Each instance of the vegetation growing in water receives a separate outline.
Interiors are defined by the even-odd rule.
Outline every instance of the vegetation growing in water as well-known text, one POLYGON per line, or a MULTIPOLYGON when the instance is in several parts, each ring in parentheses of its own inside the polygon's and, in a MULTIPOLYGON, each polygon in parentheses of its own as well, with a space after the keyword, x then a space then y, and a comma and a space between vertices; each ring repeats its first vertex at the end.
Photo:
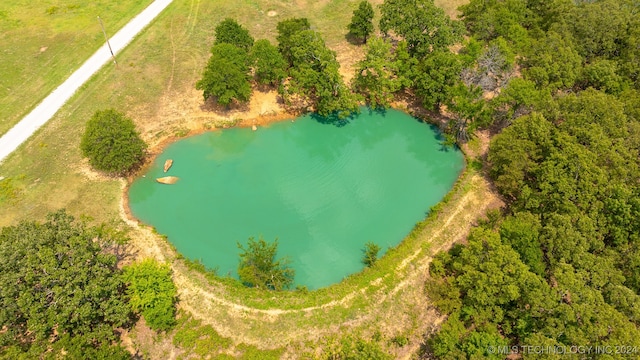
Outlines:
MULTIPOLYGON (((492 6, 490 2, 473 2, 483 7, 474 14, 468 13, 470 19, 474 16, 478 20, 474 27, 483 31, 483 35, 474 32, 480 41, 481 50, 488 45, 483 42, 503 37, 508 41, 508 45, 518 52, 518 64, 525 79, 511 79, 505 86, 495 93, 496 97, 489 103, 495 119, 503 121, 504 127, 516 122, 520 116, 534 113, 531 118, 536 117, 542 113, 546 103, 548 112, 552 113, 556 104, 549 100, 554 96, 558 97, 590 87, 615 95, 623 92, 625 96, 618 96, 617 101, 622 102, 627 115, 639 108, 632 100, 637 93, 637 29, 638 25, 622 26, 615 24, 613 33, 619 34, 621 27, 631 35, 627 38, 616 35, 613 44, 619 46, 619 58, 609 55, 586 56, 591 50, 571 51, 567 48, 562 48, 562 43, 557 42, 558 38, 550 35, 548 28, 561 33, 567 29, 578 34, 593 30, 577 23, 577 19, 567 23, 565 30, 554 23, 564 12, 552 8, 558 4, 565 6, 566 13, 577 14, 587 12, 581 8, 588 7, 592 22, 585 20, 585 24, 600 25, 617 19, 608 17, 604 22, 591 14, 595 13, 600 17, 619 14, 617 11, 607 11, 606 6, 631 3, 625 2, 597 1, 600 10, 604 6, 605 11, 595 12, 596 7, 582 1, 576 9, 571 2, 510 1, 499 3, 504 6, 492 6), (535 59, 533 50, 528 56, 523 49, 528 49, 527 44, 539 40, 540 31, 547 31, 548 44, 559 44, 556 48, 535 59), (562 61, 547 61, 551 56, 562 56, 569 61, 569 66, 564 66, 562 61), (581 60, 576 61, 575 53, 581 56, 581 60), (559 49, 567 53, 558 54, 559 49), (584 64, 585 71, 580 71, 584 64), (548 82, 550 87, 544 86, 548 82), (553 71, 557 67, 559 71, 553 71), (621 84, 613 86, 609 84, 621 84)), ((539 224, 533 219, 542 218, 546 214, 515 213, 516 220, 508 218, 499 226, 500 237, 512 247, 530 268, 531 272, 541 275, 547 272, 544 248, 539 246, 540 238, 539 224), (516 236, 518 232, 526 235, 516 236), (539 241, 528 241, 535 238, 539 241)), ((495 337, 483 337, 471 332, 464 347, 467 350, 481 347, 495 337)), ((629 291, 622 289, 613 296, 608 296, 606 301, 620 305, 628 302, 629 291)), ((568 180, 561 182, 548 181, 544 183, 545 194, 552 194, 551 189, 572 183, 568 180)), ((599 308, 585 306, 581 303, 574 306, 582 322, 584 312, 599 308)), ((398 70, 398 78, 403 77, 412 82, 411 67, 403 63, 406 71, 398 70)), ((573 147, 578 148, 591 141, 587 130, 579 136, 580 144, 573 147)), ((621 219, 628 218, 632 207, 620 206, 621 219)), ((594 283, 592 272, 581 271, 576 274, 594 283)), ((629 126, 630 137, 637 133, 637 116, 629 126)), ((537 165, 530 171, 519 173, 528 176, 542 172, 541 167, 537 165)), ((562 123, 565 119, 553 117, 549 118, 544 118, 554 126, 562 123)), ((622 189, 619 196, 623 198, 633 199, 635 192, 629 193, 622 189)), ((562 170, 561 166, 553 167, 546 163, 544 170, 548 172, 562 170)), ((567 44, 576 42, 576 38, 582 40, 586 36, 578 37, 559 37, 565 39, 567 44)), ((473 56, 473 45, 468 44, 465 55, 473 56)), ((614 238, 634 238, 623 231, 614 238)), ((452 322, 442 327, 447 330, 461 324, 452 322)), ((594 255, 598 256, 612 249, 607 247, 604 251, 593 250, 594 255)), ((527 140, 516 143, 527 148, 531 144, 527 140)), ((541 157, 545 154, 544 149, 534 154, 541 157)), ((521 197, 509 200, 516 202, 525 201, 521 197)), ((562 154, 558 150, 554 155, 558 159, 562 154)), ((522 165, 527 167, 530 163, 527 158, 522 165)), ((569 300, 576 304, 575 294, 569 300)), ((600 55, 611 52, 597 50, 600 55)), ((628 264, 633 264, 635 260, 631 256, 628 264)), ((631 10, 626 16, 637 14, 631 10)), ((589 45, 589 49, 597 49, 595 45, 589 45)), ((398 58, 406 55, 398 51, 398 58)), ((536 127, 527 129, 533 132, 537 131, 536 127)), ((417 59, 413 57, 408 59, 408 63, 417 59)), ((523 197, 529 189, 523 188, 523 197)), ((584 125, 590 127, 590 119, 584 125)), ((504 343, 503 338, 495 344, 504 343)), ((509 337, 509 341, 516 341, 513 337, 509 337)), ((465 67, 476 68, 463 63, 465 67)), ((544 46, 534 48, 544 50, 544 46)), ((608 209, 614 208, 610 202, 608 209)), ((513 166, 521 165, 514 161, 513 166)), ((633 280, 624 280, 631 284, 633 280)), ((560 135, 556 131, 552 135, 560 135)), ((596 294, 588 291, 588 295, 596 294)), ((511 305, 503 305, 504 309, 511 305)), ((547 281, 552 284, 550 277, 547 281)), ((494 243, 487 241, 488 245, 494 243)), ((464 23, 470 25, 470 21, 464 23)), ((402 47, 400 42, 398 49, 402 47)))

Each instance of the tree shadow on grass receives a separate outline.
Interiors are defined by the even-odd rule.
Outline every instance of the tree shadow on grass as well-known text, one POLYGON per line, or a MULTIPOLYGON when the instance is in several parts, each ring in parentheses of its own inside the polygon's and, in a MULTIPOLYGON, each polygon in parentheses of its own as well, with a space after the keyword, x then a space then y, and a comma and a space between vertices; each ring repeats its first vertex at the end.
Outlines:
POLYGON ((366 44, 363 39, 354 35, 350 33, 347 33, 345 36, 345 40, 352 45, 357 45, 357 46, 366 44))

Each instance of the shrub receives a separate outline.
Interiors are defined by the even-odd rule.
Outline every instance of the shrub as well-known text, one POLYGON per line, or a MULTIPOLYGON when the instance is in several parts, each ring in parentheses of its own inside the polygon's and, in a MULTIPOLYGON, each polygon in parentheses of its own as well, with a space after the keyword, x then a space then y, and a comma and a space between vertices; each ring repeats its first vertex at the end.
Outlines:
POLYGON ((126 292, 130 297, 130 305, 134 311, 142 314, 150 328, 156 330, 165 331, 170 329, 176 324, 175 315, 175 307, 177 290, 171 278, 171 270, 168 264, 159 264, 156 260, 148 259, 140 263, 132 265, 126 268, 124 272, 124 279, 130 284, 126 292))
POLYGON ((364 255, 362 261, 366 266, 370 267, 374 265, 378 258, 378 252, 380 251, 380 247, 376 244, 372 242, 367 242, 365 245, 364 255))
POLYGON ((241 281, 247 286, 275 290, 281 290, 291 286, 295 275, 295 270, 289 267, 290 262, 288 258, 284 258, 276 260, 277 247, 278 243, 276 239, 273 243, 268 243, 261 237, 257 242, 253 237, 248 240, 247 248, 245 248, 238 242, 238 246, 241 251, 238 272, 241 281))
POLYGON ((98 170, 115 175, 125 175, 141 163, 145 155, 146 145, 137 132, 132 120, 123 114, 111 109, 96 112, 88 122, 80 144, 83 155, 89 158, 90 165, 98 170))

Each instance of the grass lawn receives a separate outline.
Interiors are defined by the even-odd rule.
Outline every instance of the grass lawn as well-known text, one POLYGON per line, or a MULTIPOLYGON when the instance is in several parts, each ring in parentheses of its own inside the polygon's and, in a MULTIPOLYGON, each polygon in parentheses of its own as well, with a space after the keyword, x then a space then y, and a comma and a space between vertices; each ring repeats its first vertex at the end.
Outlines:
POLYGON ((94 1, 44 0, 25 1, 17 0, 2 0, 0 4, 0 99, 0 135, 5 133, 62 82, 104 43, 104 37, 96 16, 101 16, 108 34, 112 35, 149 4, 153 0, 98 0, 94 1))
MULTIPOLYGON (((277 22, 289 17, 307 17, 314 28, 324 36, 328 46, 336 51, 343 64, 356 62, 363 53, 361 47, 345 42, 346 28, 358 0, 309 1, 243 0, 231 1, 176 0, 136 39, 120 54, 118 67, 107 66, 95 76, 38 132, 0 165, 0 207, 0 226, 15 223, 23 219, 42 219, 49 212, 63 207, 76 216, 86 215, 97 222, 119 221, 123 181, 104 177, 90 169, 79 152, 79 142, 85 123, 97 109, 114 108, 124 112, 135 121, 146 141, 156 144, 195 124, 201 128, 216 115, 204 106, 201 95, 194 87, 208 58, 216 23, 227 17, 235 18, 257 38, 275 39, 277 22)), ((486 206, 488 187, 473 173, 469 173, 460 183, 450 205, 435 220, 431 220, 397 252, 383 259, 380 269, 368 271, 332 288, 308 294, 296 293, 273 296, 220 283, 210 286, 203 276, 187 268, 181 260, 174 263, 183 308, 192 311, 196 317, 213 326, 221 336, 231 338, 235 344, 244 343, 261 348, 275 338, 278 348, 289 340, 298 342, 300 348, 287 350, 299 354, 314 346, 306 342, 327 334, 360 332, 370 336, 376 323, 385 337, 405 336, 410 337, 413 350, 424 332, 426 324, 438 317, 427 306, 422 287, 431 252, 463 237, 466 230, 486 206), (255 311, 274 307, 287 310, 283 312, 255 311)), ((70 41, 78 46, 91 40, 94 47, 83 56, 78 56, 74 67, 65 62, 66 70, 60 70, 63 48, 47 61, 53 73, 41 77, 48 79, 56 74, 62 79, 100 45, 101 32, 86 31, 82 41, 70 41)), ((39 62, 40 57, 55 49, 56 44, 35 42, 40 37, 32 35, 33 49, 25 51, 34 68, 47 67, 39 62), (40 54, 40 46, 53 45, 40 54)), ((0 102, 2 125, 9 119, 18 119, 21 115, 10 117, 5 114, 24 113, 38 101, 34 100, 32 105, 17 105, 10 111, 0 102)), ((141 255, 154 254, 153 248, 166 248, 158 236, 152 236, 148 247, 138 246, 141 255)), ((29 10, 40 16, 40 24, 49 16, 66 16, 76 10, 64 11, 64 5, 53 15, 46 14, 47 7, 29 10)), ((0 100, 12 104, 48 83, 44 81, 10 102, 6 98, 5 82, 0 90, 0 100)), ((3 49, 18 43, 2 29, 0 40, 3 49)), ((83 29, 99 28, 92 13, 83 29)), ((450 11, 463 1, 435 1, 446 6, 450 11)), ((141 229, 132 229, 131 235, 140 243, 141 229)), ((176 254, 163 250, 156 253, 170 259, 176 254)), ((109 24, 108 16, 100 14, 112 30, 122 25, 109 24)), ((7 17, 6 5, 0 5, 0 17, 7 17)), ((62 21, 60 33, 73 38, 66 29, 62 21)), ((25 78, 15 78, 17 84, 26 82, 25 78)), ((13 62, 19 62, 19 55, 12 55, 13 62)), ((410 347, 398 350, 398 356, 410 347)), ((6 60, 2 58, 3 74, 6 60)))

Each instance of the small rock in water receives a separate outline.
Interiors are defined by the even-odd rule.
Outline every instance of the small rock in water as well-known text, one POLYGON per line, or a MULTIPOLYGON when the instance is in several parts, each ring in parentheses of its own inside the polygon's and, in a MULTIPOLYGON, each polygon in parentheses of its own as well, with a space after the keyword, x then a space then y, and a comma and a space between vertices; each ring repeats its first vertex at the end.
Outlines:
POLYGON ((257 126, 255 125, 253 125, 252 128, 253 131, 256 131, 257 130, 257 126))

